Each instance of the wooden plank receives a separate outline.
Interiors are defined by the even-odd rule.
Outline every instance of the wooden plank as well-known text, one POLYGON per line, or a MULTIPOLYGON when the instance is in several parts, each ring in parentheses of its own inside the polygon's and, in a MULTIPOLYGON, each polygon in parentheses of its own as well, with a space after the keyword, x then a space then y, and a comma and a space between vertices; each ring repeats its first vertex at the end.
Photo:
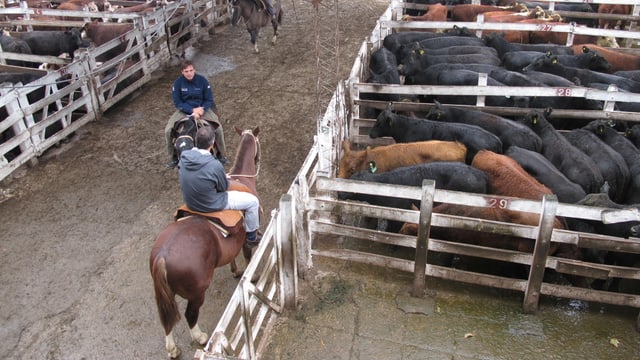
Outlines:
POLYGON ((555 268, 556 271, 560 273, 573 275, 591 278, 596 279, 607 280, 610 276, 610 271, 605 267, 599 266, 595 264, 581 263, 573 262, 559 259, 555 268))

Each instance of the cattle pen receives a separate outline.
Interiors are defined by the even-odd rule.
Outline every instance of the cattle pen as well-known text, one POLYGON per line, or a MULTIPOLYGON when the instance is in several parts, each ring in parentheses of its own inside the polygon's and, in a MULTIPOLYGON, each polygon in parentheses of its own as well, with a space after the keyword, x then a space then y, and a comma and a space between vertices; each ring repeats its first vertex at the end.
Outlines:
MULTIPOLYGON (((393 0, 390 7, 380 18, 370 37, 363 42, 349 78, 339 84, 324 115, 318 121, 315 143, 287 194, 282 197, 280 207, 274 214, 259 251, 260 256, 269 255, 275 265, 251 264, 241 281, 205 348, 194 356, 200 359, 212 359, 222 355, 249 358, 259 357, 267 346, 274 317, 295 306, 298 294, 298 277, 304 278, 314 266, 314 257, 394 269, 413 274, 412 296, 424 297, 428 277, 515 291, 522 294, 522 308, 525 313, 536 312, 541 296, 547 296, 640 308, 640 296, 637 292, 640 270, 637 266, 621 266, 549 256, 548 249, 553 245, 564 244, 586 249, 638 255, 640 251, 640 239, 600 235, 552 228, 555 216, 593 221, 605 224, 640 220, 640 214, 636 208, 617 209, 560 203, 555 195, 546 196, 540 201, 501 196, 483 195, 435 189, 433 181, 425 181, 421 187, 380 184, 336 178, 341 142, 346 139, 363 147, 393 143, 391 138, 371 139, 366 134, 376 121, 362 116, 367 108, 384 109, 390 105, 386 102, 365 99, 364 94, 463 94, 477 97, 475 108, 504 115, 523 115, 527 109, 499 108, 484 105, 485 96, 526 94, 533 96, 568 97, 586 97, 602 101, 604 108, 595 110, 561 109, 554 113, 564 117, 603 118, 636 122, 637 114, 614 110, 614 102, 639 102, 640 98, 637 94, 617 92, 615 88, 601 90, 582 87, 561 88, 523 87, 460 86, 390 85, 366 83, 371 53, 381 47, 385 36, 401 30, 436 28, 451 28, 456 25, 480 30, 489 29, 497 25, 477 23, 437 23, 400 21, 402 9, 421 6, 393 0), (535 242, 535 248, 529 252, 430 238, 430 228, 435 226, 517 236, 535 242), (540 214, 540 221, 537 227, 435 213, 431 212, 434 202, 474 206, 540 214), (445 253, 525 266, 528 270, 526 276, 512 277, 436 264, 428 260, 433 253, 445 253), (399 209, 337 199, 337 193, 381 194, 422 201, 419 210, 399 209), (630 283, 631 292, 588 289, 557 281, 563 274, 609 282, 614 280, 630 283), (417 237, 382 231, 367 223, 367 219, 419 223, 417 237), (390 253, 388 246, 410 250, 408 256, 390 253), (250 279, 260 273, 257 283, 250 279), (549 273, 561 274, 549 279, 549 273), (286 258, 294 252, 295 258, 286 258)), ((393 110, 424 111, 432 107, 433 103, 400 102, 392 103, 393 110)), ((613 36, 632 39, 640 39, 637 31, 610 30, 613 36)), ((538 26, 508 24, 509 29, 539 30, 538 26)), ((561 25, 548 31, 572 32, 575 27, 561 25)), ((597 33, 597 29, 581 29, 577 31, 597 33)), ((635 325, 640 328, 640 315, 635 325)))
MULTIPOLYGON (((344 138, 363 146, 392 142, 388 137, 376 142, 364 136, 374 120, 359 115, 364 107, 385 108, 387 103, 361 99, 359 94, 367 92, 429 93, 464 92, 482 96, 512 91, 530 91, 526 89, 485 89, 480 86, 451 88, 419 86, 382 86, 365 82, 370 53, 381 46, 382 39, 397 27, 422 27, 426 25, 401 22, 393 12, 407 4, 394 1, 370 36, 363 44, 349 79, 339 85, 325 114, 319 121, 316 142, 287 194, 282 197, 279 209, 275 212, 252 262, 241 280, 205 349, 195 356, 203 359, 222 355, 226 357, 257 358, 268 341, 271 322, 280 313, 295 306, 298 277, 303 277, 314 265, 314 258, 326 258, 400 270, 414 275, 414 295, 423 297, 426 276, 513 290, 524 294, 523 308, 527 311, 534 310, 541 295, 590 300, 638 308, 638 295, 615 292, 601 292, 544 282, 541 277, 545 268, 559 272, 581 274, 600 279, 620 278, 636 281, 640 278, 637 269, 569 261, 565 259, 546 256, 544 249, 552 243, 565 243, 637 254, 640 250, 636 239, 624 239, 549 229, 548 222, 553 215, 572 216, 608 222, 637 219, 637 211, 586 207, 558 203, 553 196, 537 201, 435 190, 433 183, 425 183, 422 188, 377 185, 335 178, 337 160, 340 156, 339 145, 344 138), (476 228, 497 233, 516 233, 524 238, 535 239, 539 247, 530 254, 458 243, 429 238, 428 226, 439 226, 476 228), (528 278, 505 278, 435 265, 426 261, 429 252, 446 252, 462 255, 473 254, 491 259, 538 266, 536 271, 532 270, 528 278), (543 214, 540 226, 521 226, 454 217, 429 213, 433 201, 470 204, 543 214), (335 193, 344 191, 384 194, 423 200, 420 211, 396 209, 338 200, 335 193), (421 227, 418 237, 394 234, 357 225, 367 217, 420 223, 421 227), (388 254, 379 249, 391 245, 412 249, 415 254, 407 258, 388 254), (254 282, 250 281, 256 272, 261 276, 254 282)), ((631 94, 610 95, 576 88, 574 95, 605 96, 612 107, 614 101, 638 101, 631 94)), ((621 119, 631 114, 603 109, 599 114, 621 119)), ((397 109, 417 107, 428 108, 433 104, 395 103, 397 109)), ((161 53, 166 41, 161 41, 155 48, 161 53)), ((129 45, 134 48, 143 39, 143 35, 129 45)), ((514 109, 492 109, 486 107, 488 111, 507 112, 514 109)), ((19 166, 17 162, 5 168, 8 174, 13 167, 19 166)), ((550 89, 533 89, 547 95, 550 89)), ((84 119, 72 118, 78 127, 84 119)), ((46 144, 39 145, 38 151, 43 151, 46 144)), ((79 100, 74 96, 69 102, 79 100)), ((90 112, 87 108, 79 113, 90 112)))

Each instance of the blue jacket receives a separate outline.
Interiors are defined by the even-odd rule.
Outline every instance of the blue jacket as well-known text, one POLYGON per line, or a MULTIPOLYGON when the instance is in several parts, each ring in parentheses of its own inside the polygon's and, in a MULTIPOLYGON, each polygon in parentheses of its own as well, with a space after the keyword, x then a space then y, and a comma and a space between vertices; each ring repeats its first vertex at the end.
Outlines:
POLYGON ((219 211, 225 208, 228 202, 228 183, 223 166, 214 156, 207 151, 199 149, 195 147, 182 153, 180 158, 179 177, 183 200, 189 209, 201 212, 219 211))
POLYGON ((190 81, 183 76, 178 77, 174 82, 172 89, 172 96, 174 104, 179 110, 188 115, 192 114, 193 108, 202 106, 206 112, 209 108, 216 113, 217 111, 212 92, 211 87, 208 81, 203 75, 195 74, 194 78, 190 81))

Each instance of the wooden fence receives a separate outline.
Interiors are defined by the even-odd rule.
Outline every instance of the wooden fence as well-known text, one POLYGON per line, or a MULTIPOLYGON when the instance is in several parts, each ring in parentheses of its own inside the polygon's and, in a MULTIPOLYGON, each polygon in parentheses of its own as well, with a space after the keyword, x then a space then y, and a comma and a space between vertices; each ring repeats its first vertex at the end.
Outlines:
POLYGON ((134 23, 133 30, 100 46, 78 51, 74 59, 62 59, 50 56, 26 55, 0 52, 0 63, 6 64, 6 60, 18 60, 51 63, 61 65, 60 69, 47 72, 14 66, 0 65, 0 70, 10 72, 26 72, 42 74, 42 78, 27 84, 0 84, 0 113, 5 117, 0 122, 0 181, 8 176, 16 169, 26 163, 35 164, 39 155, 71 134, 89 121, 99 119, 104 112, 150 80, 152 72, 166 64, 171 57, 183 54, 185 49, 209 33, 214 27, 229 21, 230 17, 229 0, 183 0, 158 8, 149 14, 121 14, 101 12, 66 11, 46 9, 31 9, 25 6, 0 9, 0 26, 21 27, 28 29, 40 27, 82 26, 94 19, 134 23), (99 56, 115 48, 125 45, 126 51, 105 62, 98 61, 99 56), (30 19, 35 15, 65 16, 67 20, 49 21, 30 19))

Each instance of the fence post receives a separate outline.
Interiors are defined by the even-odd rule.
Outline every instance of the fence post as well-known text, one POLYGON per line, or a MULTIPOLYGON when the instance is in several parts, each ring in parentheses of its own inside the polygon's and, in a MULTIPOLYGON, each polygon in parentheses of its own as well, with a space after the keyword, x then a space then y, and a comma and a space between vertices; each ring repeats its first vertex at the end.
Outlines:
POLYGON ((293 236, 295 243, 295 248, 297 275, 304 279, 313 265, 311 255, 311 241, 312 237, 310 233, 307 218, 307 212, 305 208, 307 204, 309 191, 309 185, 303 175, 299 175, 292 185, 293 203, 293 221, 294 227, 293 236))
POLYGON ((412 297, 420 297, 424 296, 428 245, 435 187, 435 181, 430 179, 424 179, 422 185, 422 194, 420 210, 420 215, 416 245, 416 249, 414 265, 414 279, 412 293, 412 297))
POLYGON ((286 309, 296 309, 297 291, 296 251, 296 248, 293 233, 293 211, 292 196, 289 194, 285 194, 280 198, 279 209, 280 209, 277 224, 276 240, 279 244, 282 268, 280 272, 281 282, 283 289, 283 304, 286 309))
POLYGON ((540 296, 540 291, 546 266, 546 262, 550 245, 558 202, 556 195, 548 194, 543 197, 542 202, 542 208, 538 230, 538 235, 535 244, 532 262, 524 295, 523 309, 525 313, 532 313, 537 310, 540 296))

